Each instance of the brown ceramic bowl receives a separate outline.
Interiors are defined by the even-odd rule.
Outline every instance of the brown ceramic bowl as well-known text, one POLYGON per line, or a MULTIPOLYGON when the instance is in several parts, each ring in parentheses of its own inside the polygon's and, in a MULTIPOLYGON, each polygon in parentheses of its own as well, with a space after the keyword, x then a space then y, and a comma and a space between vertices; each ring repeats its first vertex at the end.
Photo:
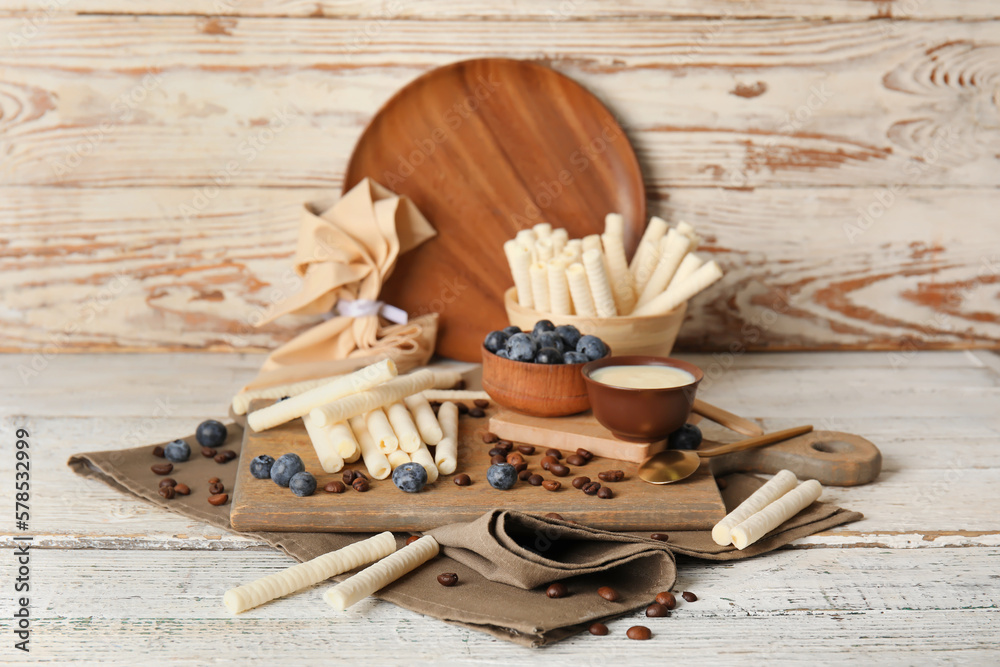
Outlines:
POLYGON ((523 414, 541 417, 553 417, 570 415, 585 411, 590 407, 588 391, 581 372, 586 363, 574 364, 540 364, 516 361, 499 357, 483 347, 482 352, 483 365, 482 384, 484 389, 497 404, 523 414))
POLYGON ((611 356, 585 364, 582 373, 589 394, 591 406, 596 419, 619 439, 640 442, 652 442, 665 439, 668 435, 682 426, 689 417, 698 385, 703 377, 703 371, 692 364, 668 357, 640 356, 611 356), (678 387, 658 389, 640 389, 619 387, 596 382, 590 378, 590 373, 602 367, 617 365, 659 365, 677 368, 691 373, 696 379, 693 383, 678 387))

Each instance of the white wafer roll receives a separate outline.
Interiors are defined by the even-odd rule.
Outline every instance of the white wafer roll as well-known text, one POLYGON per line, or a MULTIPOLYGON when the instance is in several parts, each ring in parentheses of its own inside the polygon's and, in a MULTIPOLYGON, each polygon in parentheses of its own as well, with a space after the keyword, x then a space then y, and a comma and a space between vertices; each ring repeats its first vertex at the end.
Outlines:
POLYGON ((411 458, 409 454, 400 449, 396 449, 388 454, 387 457, 389 464, 394 471, 399 466, 411 462, 411 458))
POLYGON ((387 405, 424 390, 436 386, 435 374, 429 370, 423 369, 412 373, 398 377, 380 386, 330 402, 311 411, 321 425, 336 423, 387 405))
POLYGON ((391 532, 385 532, 262 578, 248 584, 226 591, 222 601, 231 613, 240 613, 269 601, 288 595, 365 564, 377 561, 396 551, 395 540, 391 532))
POLYGON ((637 316, 660 315, 667 313, 679 306, 718 280, 724 275, 715 261, 710 261, 699 268, 690 276, 640 308, 636 308, 632 315, 637 316))
POLYGON ((550 260, 547 264, 547 275, 550 304, 549 312, 558 315, 572 315, 572 306, 565 268, 560 260, 550 260))
POLYGON ((583 262, 594 303, 597 316, 602 317, 613 317, 618 314, 606 272, 602 252, 596 248, 584 251, 583 262))
POLYGON ((547 272, 546 265, 537 260, 530 267, 530 273, 532 289, 532 296, 534 304, 534 309, 543 312, 548 312, 550 307, 548 289, 547 272))
POLYGON ((342 457, 345 461, 353 456, 357 458, 356 454, 359 452, 359 445, 352 431, 345 421, 322 428, 327 428, 338 455, 342 457))
MULTIPOLYGON (((649 267, 647 274, 642 282, 643 286, 656 263, 657 259, 650 259, 650 254, 658 256, 657 252, 660 241, 667 232, 669 223, 657 216, 653 216, 649 221, 641 239, 635 255, 634 255, 630 264, 630 271, 637 280, 637 285, 640 267, 645 266, 649 267)), ((638 291, 642 290, 640 285, 638 291)))
POLYGON ((361 456, 367 469, 374 479, 386 479, 391 473, 391 467, 385 454, 380 451, 367 429, 364 417, 360 416, 354 416, 349 419, 349 423, 360 446, 361 456))
POLYGON ((429 450, 425 444, 421 442, 420 447, 415 451, 411 453, 411 461, 418 463, 423 466, 427 474, 427 484, 433 484, 439 477, 439 471, 429 450))
POLYGON ((330 589, 324 594, 324 598, 333 608, 342 611, 435 557, 439 552, 439 545, 433 537, 426 535, 386 557, 330 589))
POLYGON ((570 252, 574 258, 574 261, 578 261, 582 257, 583 249, 583 243, 582 239, 571 239, 568 240, 564 249, 564 253, 570 252))
POLYGON ((392 428, 384 411, 380 408, 368 412, 365 416, 365 422, 369 433, 378 447, 380 451, 387 455, 391 452, 399 449, 399 442, 397 436, 392 428))
POLYGON ((302 419, 317 456, 324 471, 328 473, 337 473, 344 467, 344 461, 338 450, 338 445, 328 427, 318 426, 308 413, 302 419))
POLYGON ((444 437, 436 416, 427 399, 421 393, 403 398, 404 403, 409 410, 414 420, 421 438, 426 444, 435 445, 444 437))
POLYGON ((699 255, 692 253, 688 253, 684 258, 668 285, 667 290, 671 288, 672 285, 681 283, 685 280, 704 264, 704 260, 699 255))
POLYGON ((552 231, 550 238, 554 255, 558 255, 562 253, 568 241, 568 231, 564 228, 558 228, 552 231))
POLYGON ((571 294, 573 306, 577 315, 588 317, 597 317, 597 312, 594 303, 586 273, 582 264, 577 263, 569 266, 566 270, 566 276, 569 290, 571 294))
MULTIPOLYGON (((259 432, 287 422, 306 414, 322 405, 369 390, 397 376, 396 364, 390 359, 385 359, 348 374, 336 378, 326 384, 254 412, 247 419, 248 423, 255 431, 259 432)), ((319 425, 343 421, 342 418, 330 421, 318 420, 319 425)))
POLYGON ((725 546, 731 543, 731 530, 738 525, 796 487, 798 481, 794 473, 788 470, 781 470, 770 480, 762 486, 712 528, 712 538, 718 545, 725 546))
POLYGON ((732 543, 741 550, 751 545, 810 505, 819 498, 822 492, 822 487, 817 480, 808 480, 742 522, 731 530, 732 543))
POLYGON ((554 252, 550 238, 540 238, 535 244, 536 261, 544 263, 552 259, 554 252))
MULTIPOLYGON (((361 450, 359 443, 353 453, 347 456, 344 456, 345 463, 354 463, 358 461, 361 457, 361 450)), ((349 423, 347 428, 350 428, 349 423)))
POLYGON ((527 248, 532 248, 538 237, 532 229, 523 229, 516 234, 515 239, 518 243, 527 248))
POLYGON ((624 220, 620 214, 610 213, 606 217, 605 232, 602 236, 602 241, 609 278, 618 314, 628 314, 632 309, 636 300, 633 285, 633 278, 629 270, 624 247, 624 220))
POLYGON ((603 251, 603 245, 599 234, 593 234, 583 237, 582 241, 581 250, 582 250, 581 255, 589 250, 597 249, 603 251))
POLYGON ((436 400, 438 401, 475 400, 479 399, 490 400, 491 398, 487 392, 474 390, 458 390, 436 389, 429 389, 421 393, 428 401, 436 400))
POLYGON ((438 413, 438 419, 444 437, 436 444, 434 462, 441 474, 453 474, 457 468, 458 438, 458 408, 453 402, 444 402, 440 407, 438 413))
POLYGON ((398 401, 388 406, 386 412, 388 420, 399 442, 399 447, 402 452, 411 453, 420 447, 421 441, 419 433, 411 415, 404 403, 398 401))
POLYGON ((510 267, 511 273, 517 293, 518 303, 525 308, 531 308, 533 303, 531 286, 530 267, 532 260, 531 252, 513 240, 504 243, 504 251, 510 267))
POLYGON ((636 310, 663 293, 690 247, 690 240, 672 228, 661 242, 660 258, 649 280, 646 284, 636 303, 636 310))
POLYGON ((686 222, 680 221, 677 226, 677 231, 689 238, 691 242, 691 251, 695 250, 700 243, 701 239, 697 234, 693 226, 686 222))
POLYGON ((259 398, 279 399, 285 397, 295 396, 317 387, 324 385, 343 374, 337 374, 320 378, 292 383, 288 383, 257 389, 253 389, 239 392, 232 400, 232 408, 235 414, 246 414, 252 401, 259 398))
POLYGON ((535 234, 538 239, 546 239, 550 237, 553 231, 552 225, 549 223, 539 223, 533 226, 533 230, 535 234))

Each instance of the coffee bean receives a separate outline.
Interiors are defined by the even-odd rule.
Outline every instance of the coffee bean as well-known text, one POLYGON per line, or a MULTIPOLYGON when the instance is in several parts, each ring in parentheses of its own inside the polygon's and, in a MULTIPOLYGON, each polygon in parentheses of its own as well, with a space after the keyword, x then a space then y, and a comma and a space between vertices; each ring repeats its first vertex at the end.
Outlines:
POLYGON ((647 640, 651 639, 652 635, 651 631, 646 626, 633 626, 628 629, 626 634, 628 638, 635 640, 647 640))
POLYGON ((521 454, 526 455, 531 455, 535 453, 535 447, 528 445, 518 445, 517 449, 521 454))
POLYGON ((160 458, 165 458, 164 449, 162 446, 155 446, 152 451, 153 455, 160 458))
POLYGON ((227 463, 229 459, 223 454, 219 453, 214 456, 214 461, 217 463, 222 464, 227 463))
POLYGON ((407 546, 415 542, 421 538, 418 536, 411 536, 406 539, 405 544, 407 546))
POLYGON ((496 448, 505 455, 510 452, 513 448, 512 443, 501 441, 496 442, 496 448))
POLYGON ((546 595, 550 598, 561 598, 567 595, 568 591, 565 585, 557 581, 549 586, 546 591, 546 595))
POLYGON ((173 465, 170 463, 163 463, 161 464, 155 464, 151 466, 151 471, 158 475, 166 475, 173 471, 173 465))
POLYGON ((506 458, 503 454, 498 454, 491 457, 490 462, 494 465, 499 464, 506 463, 506 458))
POLYGON ((544 483, 544 478, 538 474, 533 474, 527 478, 527 482, 533 486, 540 486, 544 483))
POLYGON ((523 462, 521 463, 515 464, 514 469, 519 473, 522 471, 527 470, 528 466, 527 462, 523 462))
POLYGON ((545 470, 549 470, 550 466, 559 462, 557 458, 547 455, 546 455, 541 458, 540 463, 541 467, 545 470))
POLYGON ((650 535, 650 539, 665 542, 669 540, 669 535, 665 533, 654 533, 650 535))
POLYGON ((488 444, 492 443, 496 443, 499 439, 497 435, 491 432, 487 432, 482 435, 482 441, 488 444))
POLYGON ((607 626, 604 624, 599 622, 595 622, 589 626, 588 631, 593 635, 599 636, 603 636, 607 635, 609 631, 607 626))
POLYGON ((212 484, 220 482, 220 479, 217 477, 213 477, 208 480, 207 484, 212 484))
POLYGON ((676 604, 676 599, 673 593, 665 591, 656 595, 655 602, 662 605, 667 609, 671 610, 675 608, 676 604))
POLYGON ((645 615, 648 617, 669 617, 671 614, 667 607, 662 604, 655 603, 648 606, 645 611, 645 615))
POLYGON ((685 601, 689 602, 693 602, 699 599, 695 594, 691 592, 686 591, 682 593, 682 597, 685 601))
POLYGON ((526 468, 518 472, 518 480, 525 481, 531 477, 533 473, 526 468))
POLYGON ((516 465, 525 462, 523 457, 519 452, 514 452, 506 455, 506 462, 512 465, 516 465))
POLYGON ((214 458, 217 454, 216 450, 208 447, 201 448, 201 453, 203 457, 210 458, 214 458))
POLYGON ((159 483, 159 488, 162 488, 166 486, 176 486, 177 483, 175 479, 169 477, 162 479, 159 483))
POLYGON ((500 439, 499 441, 498 439, 498 445, 507 447, 509 448, 513 446, 513 442, 509 440, 504 439, 500 439))
POLYGON ((590 478, 585 476, 580 477, 575 477, 572 481, 573 488, 580 489, 587 484, 591 482, 590 478))
POLYGON ((552 448, 545 450, 545 456, 550 456, 556 459, 562 459, 562 454, 559 450, 552 448))
POLYGON ((208 490, 211 495, 217 495, 223 493, 225 490, 224 485, 220 482, 209 485, 208 490))
POLYGON ((354 478, 353 482, 359 479, 363 479, 367 481, 370 481, 368 477, 365 473, 358 470, 354 471, 354 478))
POLYGON ((562 516, 557 513, 551 512, 544 515, 547 518, 559 520, 564 520, 562 516))
POLYGON ((717 483, 717 487, 721 490, 723 490, 727 488, 728 484, 727 480, 723 478, 716 479, 717 483))
POLYGON ((184 496, 190 495, 191 492, 189 487, 186 484, 180 483, 173 487, 176 494, 184 496))
POLYGON ((485 417, 485 412, 482 408, 476 407, 468 410, 468 415, 473 418, 481 418, 485 417))
POLYGON ((352 488, 356 491, 361 492, 365 492, 370 489, 370 485, 369 481, 365 478, 356 478, 352 484, 352 488))
POLYGON ((208 498, 209 503, 214 506, 220 506, 226 503, 229 498, 228 494, 223 493, 221 494, 213 495, 208 498))
POLYGON ((494 447, 488 451, 488 455, 492 457, 500 455, 506 455, 506 449, 499 447, 494 447))
POLYGON ((600 483, 596 482, 591 482, 584 485, 581 490, 586 494, 592 496, 597 494, 602 487, 600 483))
POLYGON ((485 409, 490 407, 490 402, 485 399, 474 399, 474 405, 479 408, 485 409))
POLYGON ((611 602, 615 602, 619 600, 620 596, 616 590, 611 587, 607 586, 603 586, 598 589, 597 592, 599 596, 611 602))
POLYGON ((579 448, 576 450, 576 454, 582 457, 588 461, 592 459, 594 455, 589 451, 583 448, 579 448))
POLYGON ((225 456, 227 461, 235 459, 239 456, 235 451, 229 449, 225 449, 220 451, 221 454, 225 456))
POLYGON ((469 414, 469 409, 468 405, 463 402, 454 402, 457 408, 460 415, 469 414))
POLYGON ((602 499, 609 499, 614 497, 614 493, 611 488, 607 487, 603 487, 597 491, 597 496, 602 499))
POLYGON ((587 461, 581 456, 574 454, 566 457, 566 463, 575 466, 581 466, 586 465, 587 461))
POLYGON ((598 477, 603 481, 608 482, 621 482, 625 477, 623 470, 609 470, 598 473, 598 477))
POLYGON ((328 493, 334 493, 338 494, 346 491, 346 485, 339 481, 332 481, 325 485, 324 491, 328 493))
POLYGON ((543 488, 549 491, 558 491, 561 487, 561 482, 554 480, 547 480, 542 483, 543 488))
POLYGON ((456 485, 461 486, 469 486, 471 483, 471 479, 469 475, 463 473, 454 477, 453 481, 456 485))
POLYGON ((556 463, 549 466, 549 472, 558 477, 564 477, 569 475, 571 471, 570 468, 564 465, 556 463))
POLYGON ((175 495, 175 490, 173 486, 165 486, 158 489, 159 495, 166 499, 172 499, 175 495))
POLYGON ((456 585, 458 582, 458 575, 455 573, 443 573, 439 575, 438 574, 437 579, 438 583, 446 587, 450 587, 456 585))

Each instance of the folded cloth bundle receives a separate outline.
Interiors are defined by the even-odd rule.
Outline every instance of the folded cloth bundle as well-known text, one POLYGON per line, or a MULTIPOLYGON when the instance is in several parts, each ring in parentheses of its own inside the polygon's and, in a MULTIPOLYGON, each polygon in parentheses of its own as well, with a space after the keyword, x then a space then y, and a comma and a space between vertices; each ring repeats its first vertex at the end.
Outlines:
MULTIPOLYGON (((650 540, 649 533, 617 533, 513 511, 494 510, 471 522, 442 526, 430 532, 443 547, 443 555, 379 591, 377 597, 408 609, 524 645, 539 646, 571 636, 596 620, 617 616, 649 604, 657 592, 671 589, 676 575, 674 553, 712 560, 742 559, 776 549, 792 540, 862 518, 861 514, 817 501, 764 539, 742 551, 714 543, 710 531, 670 531, 668 543, 650 540), (566 584, 571 596, 550 600, 545 594, 546 585, 557 580, 566 584), (435 577, 442 572, 457 572, 461 585, 452 589, 441 586, 435 577), (596 594, 597 587, 613 586, 622 598, 610 603, 596 594), (571 595, 578 592, 596 592, 591 595, 571 595)), ((216 464, 213 459, 196 455, 176 466, 172 476, 192 487, 192 494, 167 500, 158 495, 158 477, 150 473, 152 444, 138 448, 80 454, 71 458, 69 464, 77 474, 97 479, 122 492, 132 494, 171 511, 230 530, 228 504, 216 507, 207 503, 207 492, 190 483, 218 476, 228 490, 234 487, 237 464, 216 464)), ((302 562, 368 537, 372 534, 262 532, 249 534, 281 550, 302 562)), ((730 511, 764 483, 754 476, 730 475, 722 497, 730 511)), ((228 424, 229 435, 223 447, 239 451, 244 429, 238 424, 228 424)), ((196 453, 200 449, 193 435, 185 439, 196 453)), ((397 535, 397 542, 401 547, 407 535, 397 535)), ((217 591, 221 607, 224 589, 217 591)), ((333 578, 342 581, 350 572, 333 578)))

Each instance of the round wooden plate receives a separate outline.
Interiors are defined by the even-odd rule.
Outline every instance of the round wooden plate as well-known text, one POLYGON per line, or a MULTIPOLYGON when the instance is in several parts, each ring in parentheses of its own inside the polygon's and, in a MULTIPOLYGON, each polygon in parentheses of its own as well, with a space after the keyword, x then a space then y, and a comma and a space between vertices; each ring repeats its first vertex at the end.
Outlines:
POLYGON ((479 361, 482 339, 488 331, 507 325, 502 294, 513 283, 501 244, 521 230, 543 221, 568 230, 571 239, 602 231, 606 213, 619 212, 625 217, 627 253, 635 250, 646 221, 644 185, 638 161, 625 133, 601 102, 576 82, 544 66, 524 61, 491 58, 459 62, 428 72, 406 86, 385 104, 363 133, 349 162, 344 185, 345 192, 367 176, 413 201, 438 231, 438 236, 401 257, 381 294, 383 299, 415 316, 435 311, 441 314, 437 353, 466 361, 479 361))

